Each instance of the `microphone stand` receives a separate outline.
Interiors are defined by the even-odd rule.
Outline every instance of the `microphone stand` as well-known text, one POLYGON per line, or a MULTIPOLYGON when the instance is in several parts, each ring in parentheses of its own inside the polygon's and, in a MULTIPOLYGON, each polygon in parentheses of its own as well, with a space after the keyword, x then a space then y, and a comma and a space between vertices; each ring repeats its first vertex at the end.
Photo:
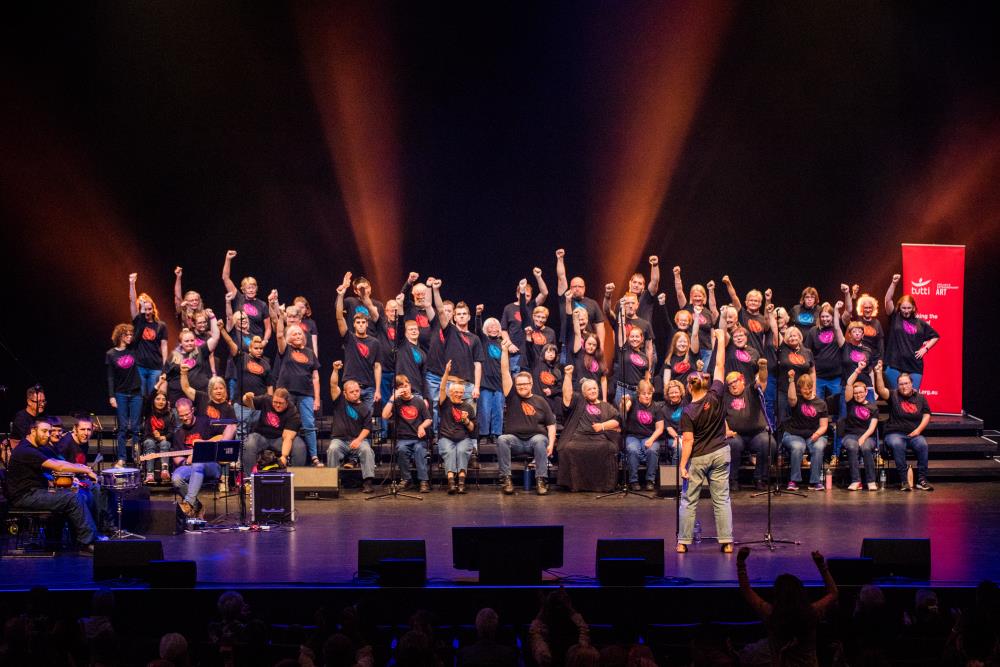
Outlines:
MULTIPOLYGON (((772 472, 772 448, 775 444, 774 429, 764 407, 765 399, 763 391, 755 381, 754 385, 758 395, 759 404, 763 415, 768 435, 768 447, 767 451, 768 461, 768 477, 767 490, 753 494, 751 498, 767 494, 767 524, 763 539, 759 540, 738 543, 742 545, 763 544, 771 551, 775 551, 777 544, 784 544, 799 545, 800 541, 774 538, 772 534, 772 496, 781 494, 778 481, 776 479, 773 488, 771 484, 772 472)), ((802 493, 791 491, 785 491, 789 494, 805 497, 802 493)))
MULTIPOLYGON (((638 496, 652 501, 658 497, 631 490, 628 483, 628 465, 625 457, 627 448, 628 416, 625 408, 627 393, 624 383, 616 377, 616 387, 620 387, 622 391, 622 396, 619 408, 621 419, 621 427, 619 431, 618 453, 622 458, 619 489, 596 496, 595 500, 619 496, 623 498, 630 496, 638 496)), ((616 331, 617 359, 620 378, 624 368, 627 342, 624 335, 624 315, 623 306, 619 300, 617 315, 618 326, 616 331)), ((637 395, 632 407, 637 409, 638 399, 637 395)))

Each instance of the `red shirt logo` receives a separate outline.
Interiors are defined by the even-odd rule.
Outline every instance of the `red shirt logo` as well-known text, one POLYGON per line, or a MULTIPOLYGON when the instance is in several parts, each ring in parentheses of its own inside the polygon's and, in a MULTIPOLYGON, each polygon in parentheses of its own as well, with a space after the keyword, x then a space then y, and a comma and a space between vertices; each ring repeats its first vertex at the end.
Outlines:
POLYGON ((673 364, 673 369, 674 373, 679 374, 683 374, 688 372, 691 368, 690 362, 685 361, 681 361, 673 364))
POLYGON ((409 405, 405 405, 400 408, 400 416, 408 421, 413 421, 418 417, 419 413, 418 409, 416 407, 409 405))
POLYGON ((425 314, 420 313, 415 316, 415 320, 419 328, 429 328, 429 321, 425 314))
POLYGON ((144 327, 142 335, 143 340, 152 341, 156 339, 156 329, 149 327, 144 327))
POLYGON ((554 374, 548 371, 542 371, 539 375, 539 379, 542 384, 549 386, 555 385, 556 381, 554 374))
POLYGON ((451 414, 452 412, 452 417, 454 422, 458 423, 462 422, 463 418, 462 411, 457 408, 452 407, 451 414))
POLYGON ((901 401, 900 404, 902 411, 908 414, 917 414, 919 410, 917 405, 908 401, 901 401))
POLYGON ((370 351, 368 345, 360 341, 359 340, 356 344, 358 353, 364 358, 368 357, 370 351))
POLYGON ((515 312, 514 317, 515 320, 519 322, 523 321, 522 320, 522 317, 520 312, 518 311, 519 312, 515 312))
POLYGON ((763 327, 761 323, 754 319, 750 319, 747 323, 747 328, 753 333, 758 334, 763 331, 763 327))
POLYGON ((788 355, 789 362, 793 365, 800 366, 806 365, 806 360, 804 356, 798 353, 793 352, 788 355))
POLYGON ((198 433, 191 433, 186 436, 185 441, 185 445, 192 446, 194 442, 202 440, 202 436, 198 433))
POLYGON ((267 424, 273 428, 277 428, 280 424, 280 418, 278 414, 272 411, 268 411, 265 416, 265 420, 267 424))
POLYGON ((520 403, 523 414, 527 416, 533 416, 536 414, 536 410, 534 406, 530 403, 526 401, 522 401, 520 403))
POLYGON ((152 416, 150 419, 150 427, 154 430, 162 431, 165 425, 165 423, 163 419, 157 416, 152 416))
POLYGON ((872 326, 866 324, 864 327, 864 336, 870 338, 876 337, 878 335, 876 329, 872 326))
POLYGON ((395 340, 396 336, 396 330, 395 326, 390 326, 387 330, 386 335, 387 333, 387 338, 390 340, 395 340))
POLYGON ((531 340, 535 345, 540 346, 546 344, 547 340, 546 336, 542 333, 534 330, 531 334, 531 340))
POLYGON ((218 409, 211 405, 206 408, 206 415, 211 419, 219 419, 221 415, 218 409))
POLYGON ((292 360, 300 364, 308 364, 309 360, 308 356, 304 353, 298 350, 293 350, 291 354, 292 360))
POLYGON ((262 375, 264 372, 264 367, 256 361, 248 361, 246 366, 246 370, 253 374, 258 375, 262 375))

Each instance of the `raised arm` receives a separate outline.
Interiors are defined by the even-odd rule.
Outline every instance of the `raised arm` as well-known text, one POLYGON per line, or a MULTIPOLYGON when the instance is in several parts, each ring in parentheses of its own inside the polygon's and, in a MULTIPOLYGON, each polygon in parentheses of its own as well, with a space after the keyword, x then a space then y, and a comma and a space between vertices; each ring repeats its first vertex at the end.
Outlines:
POLYGON ((239 347, 224 327, 219 329, 221 339, 225 342, 231 356, 234 357, 239 353, 239 347))
POLYGON ((742 310, 742 303, 739 298, 738 294, 728 275, 723 275, 722 280, 723 284, 725 285, 732 305, 737 311, 742 310))
POLYGON ((863 372, 867 365, 863 359, 862 361, 858 362, 857 366, 849 376, 844 386, 844 399, 845 403, 853 399, 853 385, 857 380, 859 374, 863 372))
POLYGON ((564 260, 565 254, 565 250, 560 248, 555 251, 556 261, 557 289, 557 293, 561 295, 565 293, 568 289, 568 283, 564 260))
POLYGON ((335 315, 339 333, 342 337, 346 335, 348 331, 348 327, 344 313, 344 298, 349 280, 345 275, 345 282, 337 286, 336 290, 335 309, 335 315))
POLYGON ((659 258, 655 255, 651 255, 648 259, 650 266, 650 277, 647 286, 647 290, 650 295, 655 298, 659 290, 661 275, 660 276, 659 258))
POLYGON ((130 312, 132 319, 135 319, 139 313, 137 301, 137 293, 136 289, 137 273, 130 273, 128 278, 129 282, 129 298, 130 312))
POLYGON ((885 384, 883 374, 883 363, 881 359, 875 363, 875 365, 873 374, 876 393, 881 400, 889 400, 890 392, 885 384))
POLYGON ((901 274, 894 274, 885 294, 884 299, 885 312, 887 316, 891 316, 895 309, 894 296, 897 285, 901 278, 901 274))
POLYGON ((276 293, 273 290, 268 302, 271 315, 275 322, 275 335, 277 350, 279 355, 284 354, 286 347, 286 342, 284 334, 285 328, 285 323, 282 314, 278 312, 278 302, 276 293))
POLYGON ((689 338, 689 344, 691 353, 696 356, 700 353, 700 341, 699 337, 700 319, 697 314, 692 314, 691 323, 691 332, 689 338))
POLYGON ((745 547, 741 547, 737 555, 737 571, 740 591, 747 603, 759 617, 766 620, 770 617, 773 609, 772 605, 762 598, 752 589, 747 572, 746 561, 750 553, 750 548, 745 547))
POLYGON ((725 377, 726 345, 727 333, 725 327, 725 312, 718 319, 718 326, 716 330, 716 339, 717 337, 715 356, 715 364, 713 380, 723 382, 725 377))
POLYGON ((443 308, 443 300, 440 293, 440 288, 443 282, 439 279, 433 279, 430 286, 432 291, 434 308, 436 309, 438 317, 439 324, 442 329, 446 328, 450 322, 450 318, 443 308))
POLYGON ((818 551, 813 551, 812 557, 824 582, 825 588, 825 593, 823 597, 812 604, 813 610, 819 615, 821 615, 838 600, 839 593, 837 585, 832 575, 822 554, 818 551))
POLYGON ((709 280, 706 286, 708 294, 708 303, 709 309, 712 314, 713 318, 718 318, 720 313, 717 307, 717 303, 715 293, 715 284, 714 280, 709 280))
POLYGON ((182 276, 183 270, 181 266, 176 266, 174 270, 175 275, 174 290, 174 298, 175 312, 180 313, 182 312, 183 304, 183 299, 182 276))
POLYGON ((502 391, 505 396, 510 392, 513 386, 513 380, 511 376, 510 369, 509 349, 510 344, 508 340, 501 340, 501 353, 500 366, 502 386, 502 391))
POLYGON ((795 378, 795 371, 792 369, 788 369, 788 389, 787 394, 789 407, 795 407, 797 404, 797 398, 795 378))
POLYGON ((842 316, 842 312, 844 305, 844 301, 837 301, 835 305, 835 311, 833 321, 835 336, 838 347, 842 347, 845 342, 841 321, 842 316))
POLYGON ((541 267, 533 267, 533 274, 535 278, 538 289, 535 299, 535 305, 539 306, 544 305, 549 293, 546 283, 543 278, 541 267))
POLYGON ((843 295, 843 300, 845 304, 843 315, 842 315, 844 324, 848 324, 853 316, 854 307, 853 306, 854 294, 847 284, 841 284, 840 288, 843 295))
POLYGON ((564 374, 562 391, 563 397, 563 405, 568 408, 571 405, 573 397, 573 375, 574 369, 573 365, 566 365, 564 368, 564 374))
MULTIPOLYGON (((583 346, 583 337, 579 319, 571 313, 570 316, 572 323, 574 334, 573 352, 574 354, 578 353, 583 346)), ((568 304, 571 300, 571 296, 567 300, 568 304)), ((571 294, 568 291, 567 294, 571 294)))
POLYGON ((333 402, 337 401, 340 396, 342 391, 339 382, 339 373, 343 366, 343 362, 338 360, 333 362, 329 383, 330 395, 333 402))
MULTIPOLYGON (((602 308, 609 321, 616 322, 617 318, 615 310, 612 306, 612 298, 615 287, 614 282, 605 284, 604 296, 602 302, 602 308)), ((616 328, 616 336, 620 333, 616 328)))
POLYGON ((773 303, 767 303, 766 307, 766 311, 769 321, 769 328, 771 333, 772 343, 772 347, 777 348, 781 345, 781 335, 778 326, 776 309, 773 303))
POLYGON ((217 318, 212 309, 205 309, 205 312, 209 319, 210 327, 210 334, 206 342, 209 352, 214 352, 218 345, 221 333, 217 318))
POLYGON ((767 359, 764 357, 760 357, 757 362, 758 370, 756 376, 756 381, 758 386, 762 391, 766 391, 768 376, 768 372, 767 359))
POLYGON ((187 366, 183 363, 179 364, 180 378, 180 385, 182 392, 189 400, 194 401, 196 398, 196 391, 190 384, 188 376, 189 370, 187 366))
POLYGON ((225 257, 221 275, 226 291, 229 292, 237 291, 237 287, 231 279, 231 266, 232 260, 236 257, 237 253, 235 250, 227 250, 225 257))
POLYGON ((676 265, 673 269, 675 293, 679 309, 683 309, 687 304, 687 298, 685 294, 681 274, 681 267, 676 265))
POLYGON ((443 405, 447 399, 447 394, 448 378, 451 376, 452 360, 449 359, 446 364, 441 380, 439 389, 438 402, 439 405, 443 405))

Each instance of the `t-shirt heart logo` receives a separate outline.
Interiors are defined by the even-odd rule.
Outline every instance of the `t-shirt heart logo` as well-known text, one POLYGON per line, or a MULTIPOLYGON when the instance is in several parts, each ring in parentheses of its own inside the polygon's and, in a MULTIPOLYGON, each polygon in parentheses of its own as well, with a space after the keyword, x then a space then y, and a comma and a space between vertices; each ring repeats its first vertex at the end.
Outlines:
POLYGON ((181 361, 181 365, 182 365, 189 369, 196 367, 197 360, 194 358, 186 358, 181 361))
POLYGON ((524 415, 529 416, 533 416, 536 414, 536 410, 534 406, 530 403, 525 401, 520 401, 521 409, 524 415))
POLYGON ((116 362, 119 368, 124 369, 130 369, 134 365, 135 361, 134 357, 130 354, 126 354, 119 357, 116 362))
POLYGON ((645 368, 647 364, 646 359, 643 355, 634 352, 630 354, 630 361, 632 365, 638 368, 645 368))
POLYGON ((788 357, 790 363, 797 366, 806 365, 806 360, 804 356, 796 352, 791 352, 788 357))
POLYGON ((490 358, 496 360, 500 359, 502 355, 502 351, 500 347, 496 344, 490 343, 487 347, 487 351, 490 358))
POLYGON ((390 326, 386 331, 387 338, 394 341, 396 338, 396 329, 394 326, 390 326))
POLYGON ((861 350, 853 349, 850 353, 850 359, 855 363, 859 363, 865 360, 867 355, 861 350))
POLYGON ((746 350, 740 349, 735 350, 735 357, 739 362, 747 363, 751 361, 751 356, 746 350))
POLYGON ((463 343, 467 346, 471 346, 472 342, 471 337, 470 335, 464 333, 460 333, 460 337, 463 343))
POLYGON ((814 323, 815 319, 814 314, 807 312, 801 312, 798 317, 799 322, 804 324, 811 325, 814 323))
POLYGON ((916 414, 919 410, 918 406, 912 402, 906 401, 901 401, 900 406, 903 412, 910 414, 916 414))
POLYGON ((358 341, 356 344, 357 351, 362 357, 367 358, 370 351, 368 345, 362 342, 358 341))
POLYGON ((259 310, 253 303, 247 302, 243 306, 243 310, 248 317, 254 318, 259 315, 259 310))
POLYGON ((205 341, 203 339, 196 337, 195 340, 195 346, 197 347, 201 347, 205 345, 205 341))
POLYGON ((675 423, 679 422, 682 416, 683 411, 682 407, 676 407, 671 414, 671 421, 675 422, 675 423))
POLYGON ((691 364, 687 361, 681 361, 673 364, 673 369, 676 374, 682 374, 687 373, 691 368, 691 364))
POLYGON ((861 420, 865 420, 869 419, 871 414, 869 409, 864 406, 854 406, 854 413, 857 418, 861 420))
POLYGON ((246 366, 246 370, 255 375, 262 375, 264 372, 264 367, 256 361, 249 361, 246 366))
POLYGON ((280 419, 278 414, 272 411, 268 411, 265 416, 265 420, 267 424, 273 428, 277 428, 280 424, 280 419))
POLYGON ((522 320, 522 317, 520 312, 515 312, 514 317, 515 320, 519 322, 523 321, 522 320))
POLYGON ((542 371, 539 375, 539 379, 542 385, 551 386, 555 385, 556 381, 555 375, 548 371, 542 371))
POLYGON ((309 363, 309 359, 307 355, 299 350, 294 350, 291 354, 292 360, 300 364, 305 364, 309 363))
POLYGON ((730 406, 732 410, 737 411, 742 411, 746 406, 745 400, 741 397, 734 397, 730 402, 730 406))
POLYGON ((152 341, 156 339, 156 329, 151 327, 144 327, 142 335, 143 340, 148 341, 152 341))
POLYGON ((908 321, 902 321, 902 328, 905 333, 909 335, 915 335, 918 330, 917 326, 913 323, 908 321))
POLYGON ((420 313, 416 315, 415 320, 419 328, 429 328, 429 321, 425 314, 420 313))
POLYGON ((531 338, 533 343, 538 346, 544 345, 547 341, 546 336, 542 333, 538 331, 533 331, 531 334, 531 338))
POLYGON ((835 335, 833 331, 829 330, 824 330, 819 333, 818 337, 820 342, 824 344, 830 344, 833 340, 835 335))
POLYGON ((349 419, 353 420, 357 420, 358 416, 359 416, 357 410, 351 405, 347 404, 345 407, 345 411, 349 419))
POLYGON ((452 418, 454 422, 459 423, 463 421, 462 411, 452 406, 451 415, 452 413, 452 418))
POLYGON ((592 359, 587 367, 588 371, 592 373, 596 373, 599 369, 599 365, 596 360, 592 359))
POLYGON ((165 424, 165 420, 157 416, 152 416, 150 419, 150 425, 152 430, 163 431, 165 424))
POLYGON ((643 425, 647 425, 651 424, 653 420, 652 415, 648 410, 643 409, 639 409, 636 414, 638 422, 643 425))
POLYGON ((757 334, 763 332, 763 327, 761 323, 754 319, 750 319, 747 323, 747 328, 753 333, 757 334))
POLYGON ((193 445, 194 442, 202 440, 202 436, 198 433, 191 433, 186 436, 185 440, 185 444, 189 446, 193 445))
POLYGON ((415 363, 419 365, 422 361, 422 354, 420 350, 415 347, 411 347, 411 354, 415 363))
POLYGON ((812 404, 804 403, 801 406, 801 411, 802 415, 808 418, 814 418, 817 414, 816 408, 811 405, 812 404))
POLYGON ((870 338, 876 337, 878 335, 876 330, 872 325, 864 324, 864 336, 870 338))
POLYGON ((597 405, 593 404, 587 404, 586 410, 590 415, 595 416, 600 416, 600 409, 597 405))
POLYGON ((418 417, 419 413, 418 409, 411 405, 405 405, 400 408, 400 416, 404 419, 408 421, 413 421, 418 417))
POLYGON ((211 419, 219 419, 220 413, 218 409, 213 406, 209 405, 206 409, 206 415, 211 419))

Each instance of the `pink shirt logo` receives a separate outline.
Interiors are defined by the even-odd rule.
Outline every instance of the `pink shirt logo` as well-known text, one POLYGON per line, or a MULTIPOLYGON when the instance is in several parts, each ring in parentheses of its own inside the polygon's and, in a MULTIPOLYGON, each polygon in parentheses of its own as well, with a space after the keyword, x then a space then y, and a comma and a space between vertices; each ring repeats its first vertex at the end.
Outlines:
POLYGON ((858 363, 862 361, 866 360, 866 355, 862 351, 854 349, 850 353, 850 358, 853 362, 858 363))
POLYGON ((200 347, 204 345, 205 341, 203 339, 196 337, 195 339, 195 343, 196 347, 200 347))
POLYGON ((651 424, 653 420, 652 415, 650 412, 644 409, 639 409, 637 412, 637 419, 641 425, 647 425, 651 424))
POLYGON ((825 345, 829 344, 833 341, 834 337, 834 332, 830 330, 823 330, 818 334, 819 341, 825 345))
POLYGON ((731 400, 730 405, 731 409, 737 411, 741 411, 745 409, 746 403, 743 397, 736 397, 731 400))
POLYGON ((740 349, 735 350, 735 357, 739 362, 747 363, 751 361, 751 356, 746 350, 740 349))
POLYGON ((198 361, 194 358, 186 358, 181 361, 181 365, 185 366, 186 368, 191 369, 195 367, 198 361))
POLYGON ((278 414, 269 410, 266 414, 265 419, 266 423, 273 428, 277 428, 280 424, 280 419, 278 414))
POLYGON ((591 415, 596 417, 600 415, 600 409, 597 405, 593 404, 588 404, 586 408, 587 412, 591 415))
POLYGON ((129 354, 127 354, 119 357, 116 362, 119 368, 126 370, 131 368, 134 364, 135 360, 133 356, 129 354))
POLYGON ((909 335, 914 335, 917 333, 918 329, 914 323, 904 320, 902 323, 902 328, 905 333, 909 335))
POLYGON ((812 418, 816 417, 817 413, 816 409, 812 405, 804 402, 801 406, 801 414, 808 418, 812 418))
POLYGON ((871 415, 870 411, 867 407, 858 405, 854 407, 854 413, 857 418, 861 420, 866 420, 870 419, 871 415))
POLYGON ((645 357, 642 355, 634 352, 630 354, 630 361, 633 366, 640 368, 645 368, 647 364, 645 357))
POLYGON ((256 306, 248 302, 244 304, 243 309, 247 316, 252 317, 256 317, 259 315, 259 311, 256 306))
POLYGON ((596 360, 592 359, 586 368, 592 373, 596 373, 599 369, 599 365, 596 360))

